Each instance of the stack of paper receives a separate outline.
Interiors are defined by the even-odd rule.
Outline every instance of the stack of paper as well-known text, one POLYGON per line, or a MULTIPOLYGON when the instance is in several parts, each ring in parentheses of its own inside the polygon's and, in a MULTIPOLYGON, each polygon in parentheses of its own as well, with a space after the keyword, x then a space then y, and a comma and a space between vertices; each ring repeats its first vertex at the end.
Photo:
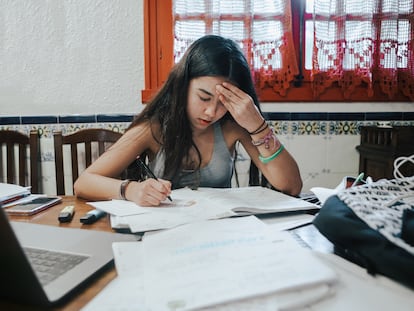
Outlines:
POLYGON ((106 310, 110 309, 129 310, 192 310, 196 309, 211 310, 275 310, 299 307, 321 300, 331 294, 336 280, 336 274, 318 259, 308 250, 302 248, 285 232, 276 233, 254 216, 209 221, 203 221, 144 236, 143 242, 125 243, 115 243, 113 247, 116 267, 119 277, 86 306, 84 310, 106 310))
POLYGON ((171 195, 174 202, 167 201, 163 202, 160 207, 141 207, 131 202, 116 200, 111 201, 91 202, 89 204, 110 214, 111 214, 111 224, 114 229, 128 228, 133 232, 142 232, 154 230, 173 228, 179 225, 210 219, 217 219, 235 216, 271 213, 302 212, 312 210, 317 210, 321 206, 263 187, 244 187, 240 188, 228 188, 224 189, 210 188, 200 188, 197 190, 192 190, 187 188, 174 190, 171 195))
POLYGON ((23 187, 19 185, 4 183, 0 183, 0 206, 3 206, 9 203, 30 195, 30 188, 23 187))

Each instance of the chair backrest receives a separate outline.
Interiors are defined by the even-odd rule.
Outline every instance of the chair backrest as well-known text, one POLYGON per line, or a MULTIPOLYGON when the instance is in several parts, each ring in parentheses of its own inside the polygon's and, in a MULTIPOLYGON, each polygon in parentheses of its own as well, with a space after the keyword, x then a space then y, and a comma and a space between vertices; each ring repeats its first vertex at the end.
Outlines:
POLYGON ((94 156, 98 157, 105 152, 107 148, 119 139, 122 135, 121 133, 106 129, 91 128, 87 129, 83 129, 68 135, 62 135, 62 131, 57 131, 53 133, 54 137, 55 166, 56 180, 56 187, 58 196, 67 194, 65 190, 64 158, 70 156, 72 183, 72 192, 73 190, 73 184, 79 176, 81 169, 87 167, 95 160, 94 156), (70 153, 65 154, 63 148, 64 144, 70 146, 70 153))
POLYGON ((40 148, 38 132, 36 130, 32 130, 28 136, 20 132, 11 130, 0 130, 0 177, 2 182, 21 185, 22 186, 31 186, 31 193, 39 193, 39 160, 40 148), (28 169, 28 162, 30 167, 28 169))

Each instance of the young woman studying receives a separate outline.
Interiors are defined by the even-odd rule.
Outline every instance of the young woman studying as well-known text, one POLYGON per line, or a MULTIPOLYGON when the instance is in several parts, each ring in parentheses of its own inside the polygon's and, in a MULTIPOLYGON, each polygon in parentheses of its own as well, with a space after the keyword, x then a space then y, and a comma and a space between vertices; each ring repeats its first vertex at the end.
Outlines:
POLYGON ((275 189, 294 196, 300 194, 302 183, 297 164, 269 126, 261 113, 248 64, 241 50, 234 41, 218 36, 208 35, 197 40, 190 46, 181 60, 175 65, 163 86, 155 96, 136 117, 120 139, 80 175, 74 186, 76 195, 89 200, 126 199, 143 206, 157 206, 170 195, 172 189, 184 187, 230 187, 234 166, 234 155, 236 143, 240 142, 256 166, 275 189), (149 167, 156 177, 143 180, 121 180, 116 178, 131 165, 138 165, 137 159, 144 155, 148 157, 149 167))

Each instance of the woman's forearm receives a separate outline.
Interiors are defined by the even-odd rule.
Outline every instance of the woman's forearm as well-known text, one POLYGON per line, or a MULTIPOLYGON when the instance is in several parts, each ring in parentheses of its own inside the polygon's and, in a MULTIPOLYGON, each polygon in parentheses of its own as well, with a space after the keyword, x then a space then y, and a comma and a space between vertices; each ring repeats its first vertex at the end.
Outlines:
POLYGON ((74 192, 76 196, 82 198, 90 200, 104 200, 119 199, 119 191, 121 184, 122 180, 114 178, 102 176, 97 174, 91 173, 84 171, 79 177, 74 184, 74 192))

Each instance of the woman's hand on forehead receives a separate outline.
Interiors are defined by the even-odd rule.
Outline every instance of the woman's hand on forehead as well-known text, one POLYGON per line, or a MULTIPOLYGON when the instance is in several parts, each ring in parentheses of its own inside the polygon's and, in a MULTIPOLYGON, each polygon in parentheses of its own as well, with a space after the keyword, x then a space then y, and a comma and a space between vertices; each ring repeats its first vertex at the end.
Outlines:
POLYGON ((223 82, 223 83, 216 85, 216 91, 219 96, 219 99, 233 117, 237 123, 248 131, 252 131, 264 120, 250 95, 244 92, 234 85, 228 82, 223 82))

